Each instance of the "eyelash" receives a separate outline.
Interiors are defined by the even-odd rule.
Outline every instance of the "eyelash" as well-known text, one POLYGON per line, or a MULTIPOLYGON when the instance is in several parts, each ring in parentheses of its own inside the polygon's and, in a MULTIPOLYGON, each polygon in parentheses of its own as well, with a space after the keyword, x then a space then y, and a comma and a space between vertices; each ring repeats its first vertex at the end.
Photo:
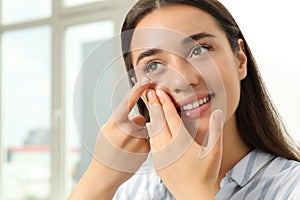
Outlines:
POLYGON ((165 65, 161 63, 156 61, 151 61, 147 64, 146 65, 144 68, 144 70, 147 74, 148 73, 152 72, 158 69, 153 69, 155 70, 151 69, 151 66, 153 66, 153 64, 158 65, 165 65))
POLYGON ((212 46, 201 43, 200 43, 196 45, 191 49, 191 50, 188 57, 189 57, 189 59, 193 57, 193 53, 200 48, 202 49, 206 49, 205 50, 204 52, 200 52, 202 53, 195 55, 196 56, 201 55, 201 54, 206 52, 207 51, 209 51, 213 50, 213 47, 212 46))
MULTIPOLYGON (((212 46, 201 43, 198 44, 193 47, 188 55, 189 55, 188 58, 189 59, 193 58, 193 53, 200 48, 203 49, 200 51, 203 51, 204 48, 206 50, 200 54, 196 55, 195 56, 201 55, 201 54, 207 52, 205 51, 209 51, 213 50, 213 47, 212 46)), ((150 68, 154 65, 152 64, 159 65, 165 65, 161 63, 156 61, 151 61, 149 62, 148 62, 144 68, 144 71, 147 73, 153 72, 154 71, 158 69, 152 69, 150 68)))

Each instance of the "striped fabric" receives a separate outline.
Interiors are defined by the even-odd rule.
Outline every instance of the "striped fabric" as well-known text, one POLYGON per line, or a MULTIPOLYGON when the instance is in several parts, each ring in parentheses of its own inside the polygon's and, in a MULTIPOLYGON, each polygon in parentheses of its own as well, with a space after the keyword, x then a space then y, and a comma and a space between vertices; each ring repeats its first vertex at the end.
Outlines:
MULTIPOLYGON (((217 200, 282 200, 300 200, 300 163, 280 157, 276 157, 258 150, 253 150, 234 166, 226 175, 222 180, 220 184, 221 189, 215 195, 217 200)), ((159 177, 152 168, 149 167, 149 160, 133 177, 123 184, 120 187, 114 197, 114 200, 171 200, 175 199, 166 188, 159 177)))

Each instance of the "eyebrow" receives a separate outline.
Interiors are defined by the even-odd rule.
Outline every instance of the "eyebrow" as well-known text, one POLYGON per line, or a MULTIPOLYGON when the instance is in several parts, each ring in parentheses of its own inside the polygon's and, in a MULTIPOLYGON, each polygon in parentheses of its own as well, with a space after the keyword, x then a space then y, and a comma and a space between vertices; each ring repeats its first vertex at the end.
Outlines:
MULTIPOLYGON (((200 32, 202 33, 197 33, 193 35, 187 37, 183 39, 182 44, 185 45, 190 44, 188 43, 193 43, 193 42, 206 37, 215 38, 216 36, 212 34, 204 32, 200 32)), ((147 57, 149 57, 159 53, 163 51, 161 49, 153 48, 154 49, 149 49, 145 51, 140 54, 139 55, 136 62, 136 66, 139 62, 139 61, 147 57)))
POLYGON ((149 57, 161 52, 162 51, 161 49, 153 48, 154 49, 149 49, 141 53, 138 57, 136 62, 136 66, 139 62, 139 61, 147 57, 149 57))
POLYGON ((204 32, 200 32, 202 33, 197 33, 193 35, 189 36, 184 39, 182 43, 185 45, 190 43, 194 43, 193 42, 206 37, 215 38, 216 36, 212 34, 204 32))

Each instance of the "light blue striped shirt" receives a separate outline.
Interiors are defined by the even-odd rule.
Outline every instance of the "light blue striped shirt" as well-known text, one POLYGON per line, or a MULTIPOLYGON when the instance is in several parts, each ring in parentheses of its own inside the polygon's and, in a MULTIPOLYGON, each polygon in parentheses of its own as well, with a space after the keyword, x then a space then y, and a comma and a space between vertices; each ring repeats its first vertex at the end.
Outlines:
MULTIPOLYGON (((226 175, 222 180, 220 184, 220 189, 215 196, 217 200, 258 200, 300 200, 300 163, 280 157, 276 157, 270 154, 264 153, 258 150, 253 150, 235 165, 226 175)), ((136 174, 130 179, 121 185, 114 197, 114 200, 173 200, 175 199, 167 189, 159 177, 149 164, 152 161, 147 161, 136 174)))

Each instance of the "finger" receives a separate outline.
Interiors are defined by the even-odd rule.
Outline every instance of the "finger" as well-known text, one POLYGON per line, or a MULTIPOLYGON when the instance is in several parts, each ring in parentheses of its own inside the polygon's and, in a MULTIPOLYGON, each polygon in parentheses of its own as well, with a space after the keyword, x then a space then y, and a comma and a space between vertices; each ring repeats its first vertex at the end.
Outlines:
POLYGON ((149 136, 149 138, 151 150, 152 153, 157 152, 163 149, 170 143, 171 139, 172 139, 170 135, 171 135, 169 130, 167 126, 165 125, 161 128, 159 132, 155 131, 157 130, 157 127, 153 127, 153 125, 149 123, 146 124, 149 136))
POLYGON ((123 133, 130 136, 138 138, 147 138, 147 133, 145 127, 137 124, 129 118, 129 114, 132 109, 145 90, 149 87, 150 80, 146 78, 144 78, 136 84, 129 92, 121 102, 115 111, 112 116, 112 120, 109 121, 111 121, 113 125, 117 125, 119 129, 123 133))
POLYGON ((160 105, 159 99, 158 98, 155 93, 153 89, 149 89, 151 90, 146 91, 147 98, 149 107, 152 107, 156 105, 160 105))
POLYGON ((145 126, 146 122, 146 120, 144 116, 140 115, 135 115, 130 118, 130 119, 139 126, 145 126))
POLYGON ((149 109, 150 122, 149 127, 148 136, 151 138, 159 134, 162 130, 166 124, 165 121, 165 117, 163 112, 162 107, 160 103, 158 98, 155 93, 154 90, 148 90, 146 94, 147 96, 148 103, 149 109))
POLYGON ((148 78, 144 78, 136 84, 135 85, 129 92, 122 101, 118 107, 115 112, 119 118, 120 117, 123 118, 123 117, 127 119, 129 113, 137 102, 145 90, 148 88, 150 81, 148 78), (125 109, 126 108, 128 109, 125 109))
POLYGON ((154 91, 155 90, 150 90, 148 91, 147 92, 147 97, 149 105, 149 106, 150 123, 147 124, 148 136, 150 137, 151 151, 155 151, 159 150, 168 144, 171 138, 170 130, 168 129, 162 107, 154 91))
MULTIPOLYGON (((161 131, 154 137, 150 141, 152 157, 155 168, 157 170, 163 169, 173 163, 181 157, 191 145, 194 141, 186 129, 178 114, 176 109, 173 103, 168 95, 160 90, 157 90, 155 93, 160 95, 159 101, 162 105, 157 105, 156 104, 157 108, 155 116, 157 116, 159 111, 161 113, 158 115, 164 116, 166 121, 165 125, 161 131)), ((155 117, 156 122, 159 123, 159 118, 155 117)))
MULTIPOLYGON (((177 136, 172 138, 171 135, 170 130, 165 130, 170 128, 166 125, 164 128, 161 133, 151 139, 150 142, 153 163, 156 170, 160 170, 172 164, 182 157, 187 150, 190 149, 191 146, 198 149, 194 152, 199 152, 200 148, 199 149, 200 146, 195 143, 193 139, 185 128, 183 124, 183 122, 178 129, 177 131, 180 132, 177 136), (154 149, 160 151, 153 151, 153 146, 154 141, 156 146, 161 145, 160 148, 154 149), (166 132, 167 133, 169 133, 169 138, 166 138, 167 136, 166 132), (163 136, 167 139, 164 140, 163 136), (197 145, 192 145, 194 143, 197 145)), ((198 155, 194 155, 196 159, 198 155)))
POLYGON ((179 115, 178 114, 174 104, 171 99, 164 91, 160 90, 156 90, 156 93, 159 98, 159 100, 162 105, 162 106, 167 123, 173 137, 177 135, 179 131, 179 126, 181 125, 182 121, 179 115))
POLYGON ((207 136, 207 145, 202 147, 199 154, 199 158, 202 159, 208 155, 212 153, 214 155, 219 155, 222 151, 222 143, 223 127, 224 123, 223 118, 223 112, 220 110, 216 110, 211 114, 209 128, 207 136))

